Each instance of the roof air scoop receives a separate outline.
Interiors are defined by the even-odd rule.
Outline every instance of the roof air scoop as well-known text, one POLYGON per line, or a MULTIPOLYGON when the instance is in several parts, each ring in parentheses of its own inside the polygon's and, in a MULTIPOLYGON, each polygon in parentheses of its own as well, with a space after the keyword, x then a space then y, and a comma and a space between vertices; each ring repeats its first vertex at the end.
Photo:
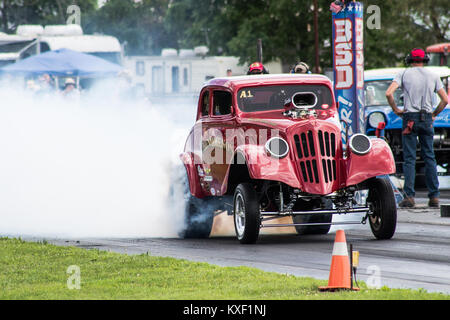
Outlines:
POLYGON ((316 106, 318 101, 318 99, 315 93, 311 92, 297 92, 292 96, 291 100, 294 107, 298 109, 310 109, 316 106))

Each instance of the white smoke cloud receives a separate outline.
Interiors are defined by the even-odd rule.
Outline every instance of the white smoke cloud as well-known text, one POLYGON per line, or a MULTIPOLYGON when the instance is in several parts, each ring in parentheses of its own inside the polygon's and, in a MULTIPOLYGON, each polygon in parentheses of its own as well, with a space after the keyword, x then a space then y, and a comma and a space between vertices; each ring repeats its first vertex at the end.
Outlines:
POLYGON ((182 151, 187 134, 194 121, 195 106, 190 100, 188 104, 161 105, 157 106, 146 102, 120 99, 113 89, 95 91, 82 97, 80 101, 69 101, 57 95, 37 96, 25 91, 1 86, 0 94, 0 235, 58 237, 167 237, 176 236, 182 222, 183 202, 176 207, 168 205, 168 195, 171 183, 171 172, 174 166, 179 165, 178 155, 182 151))

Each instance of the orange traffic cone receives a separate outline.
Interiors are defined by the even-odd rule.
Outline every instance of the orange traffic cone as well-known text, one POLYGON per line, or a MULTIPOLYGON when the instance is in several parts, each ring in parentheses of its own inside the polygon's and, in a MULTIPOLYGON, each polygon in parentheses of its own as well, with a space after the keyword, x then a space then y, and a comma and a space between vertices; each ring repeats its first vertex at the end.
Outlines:
POLYGON ((319 287, 319 291, 332 291, 342 289, 346 289, 359 290, 359 288, 353 288, 352 284, 350 264, 347 247, 346 239, 345 235, 344 230, 338 230, 336 234, 335 240, 333 248, 332 258, 330 272, 329 277, 328 286, 324 287, 319 287))

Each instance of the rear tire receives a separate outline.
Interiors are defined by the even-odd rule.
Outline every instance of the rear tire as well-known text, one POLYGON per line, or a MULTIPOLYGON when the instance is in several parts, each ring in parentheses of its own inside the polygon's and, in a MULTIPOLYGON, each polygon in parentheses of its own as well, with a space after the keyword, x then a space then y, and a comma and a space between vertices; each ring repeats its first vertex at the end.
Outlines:
POLYGON ((217 203, 213 197, 197 198, 191 195, 189 185, 188 177, 185 168, 180 168, 180 173, 176 173, 181 176, 182 184, 182 195, 178 194, 176 196, 173 190, 171 202, 176 203, 184 199, 184 223, 182 228, 178 233, 181 238, 208 238, 211 232, 217 203))
POLYGON ((250 183, 242 183, 237 186, 234 195, 234 224, 237 237, 241 244, 252 244, 257 241, 259 234, 261 222, 259 208, 259 201, 254 186, 250 183))
POLYGON ((368 181, 369 192, 367 201, 372 212, 369 216, 370 227, 375 237, 380 240, 392 238, 396 230, 397 212, 396 202, 392 186, 389 180, 384 178, 375 178, 368 181))
POLYGON ((185 225, 184 229, 180 233, 181 238, 208 238, 211 232, 212 227, 214 218, 214 208, 210 208, 210 201, 207 199, 199 199, 194 197, 190 195, 190 196, 186 204, 185 215, 185 225))

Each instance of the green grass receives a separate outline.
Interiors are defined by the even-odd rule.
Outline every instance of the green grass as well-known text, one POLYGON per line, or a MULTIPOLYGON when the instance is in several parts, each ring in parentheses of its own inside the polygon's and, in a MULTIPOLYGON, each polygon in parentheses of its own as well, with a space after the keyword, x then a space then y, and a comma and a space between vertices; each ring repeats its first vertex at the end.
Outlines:
POLYGON ((36 243, 14 239, 0 238, 0 299, 186 299, 190 300, 207 299, 286 299, 450 299, 449 295, 428 293, 423 290, 404 290, 384 288, 377 290, 369 290, 363 283, 361 292, 319 293, 317 287, 323 285, 327 285, 325 281, 267 272, 247 267, 221 267, 208 264, 170 258, 154 257, 146 254, 140 255, 128 255, 95 250, 88 250, 72 247, 57 247, 46 242, 36 243), (70 290, 67 286, 67 281, 70 276, 67 272, 67 268, 72 265, 80 266, 81 273, 81 288, 70 290))

